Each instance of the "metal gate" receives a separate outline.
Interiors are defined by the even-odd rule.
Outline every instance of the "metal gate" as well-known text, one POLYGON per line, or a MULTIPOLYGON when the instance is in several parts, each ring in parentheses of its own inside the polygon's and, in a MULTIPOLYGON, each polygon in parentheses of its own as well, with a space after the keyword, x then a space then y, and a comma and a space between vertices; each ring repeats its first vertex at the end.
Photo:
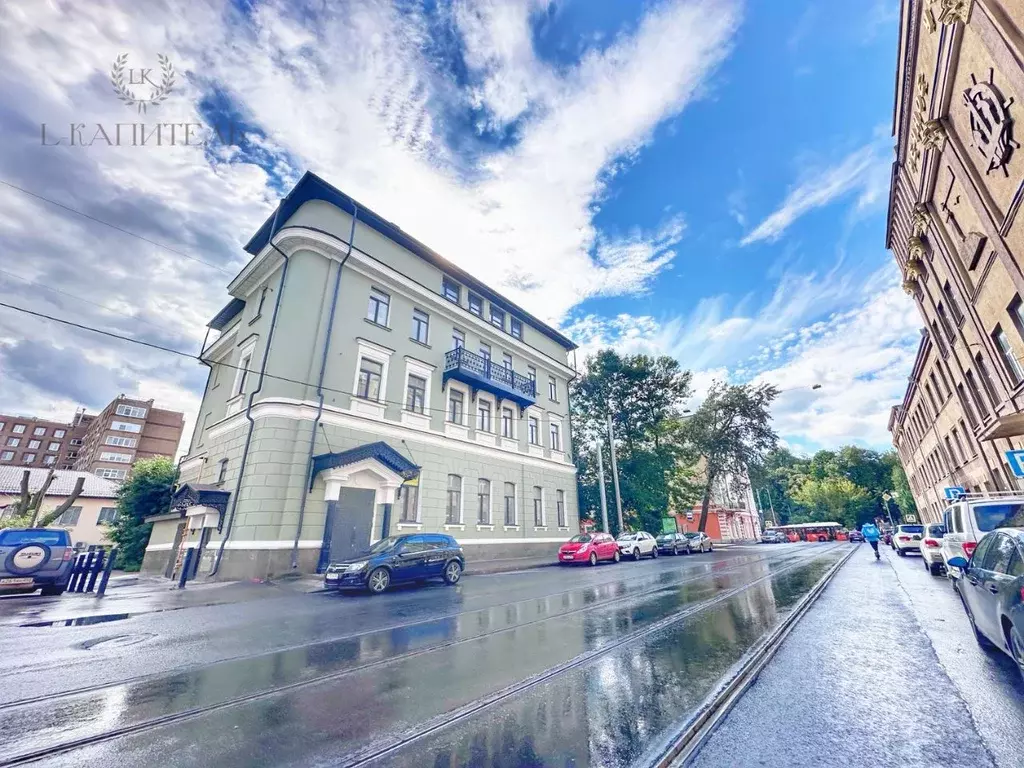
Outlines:
POLYGON ((67 587, 67 592, 76 593, 91 593, 95 590, 97 596, 102 596, 105 592, 114 563, 116 559, 117 549, 106 550, 101 548, 78 554, 75 559, 67 587))

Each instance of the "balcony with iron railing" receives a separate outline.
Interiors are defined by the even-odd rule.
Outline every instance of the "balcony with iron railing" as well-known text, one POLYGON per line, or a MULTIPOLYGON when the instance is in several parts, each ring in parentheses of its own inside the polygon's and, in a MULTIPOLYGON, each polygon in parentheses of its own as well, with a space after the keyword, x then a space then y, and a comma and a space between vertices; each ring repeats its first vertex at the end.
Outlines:
POLYGON ((489 358, 473 353, 461 347, 446 352, 444 369, 442 378, 445 383, 450 379, 455 379, 479 390, 485 390, 500 399, 516 402, 522 409, 536 403, 536 385, 533 379, 518 373, 502 364, 494 362, 489 358))

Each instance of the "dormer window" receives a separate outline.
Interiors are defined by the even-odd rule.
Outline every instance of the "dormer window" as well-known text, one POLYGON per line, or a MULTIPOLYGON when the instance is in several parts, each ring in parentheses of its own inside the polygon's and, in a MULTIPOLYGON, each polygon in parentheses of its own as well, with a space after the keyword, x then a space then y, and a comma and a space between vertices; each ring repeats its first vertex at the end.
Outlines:
POLYGON ((448 277, 443 277, 442 282, 442 293, 445 298, 454 303, 459 304, 461 300, 461 286, 448 277))

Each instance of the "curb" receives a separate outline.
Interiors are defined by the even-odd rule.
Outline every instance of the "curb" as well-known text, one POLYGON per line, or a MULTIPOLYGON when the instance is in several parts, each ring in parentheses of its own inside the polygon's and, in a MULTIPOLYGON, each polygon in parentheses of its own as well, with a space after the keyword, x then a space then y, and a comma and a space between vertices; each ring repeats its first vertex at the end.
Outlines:
POLYGON ((743 695, 756 680, 760 673, 778 651, 792 630, 821 594, 838 571, 858 549, 852 549, 836 563, 801 600, 785 619, 746 656, 735 675, 703 704, 699 713, 669 745, 651 765, 655 768, 682 768, 688 765, 743 695))

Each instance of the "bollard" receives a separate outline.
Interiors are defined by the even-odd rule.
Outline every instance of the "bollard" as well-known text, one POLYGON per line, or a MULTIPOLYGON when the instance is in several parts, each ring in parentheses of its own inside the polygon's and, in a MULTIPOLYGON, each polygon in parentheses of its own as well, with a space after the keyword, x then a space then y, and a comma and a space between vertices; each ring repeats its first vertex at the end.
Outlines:
POLYGON ((183 563, 178 583, 178 589, 184 589, 196 550, 194 547, 188 549, 183 563))
POLYGON ((100 597, 104 596, 107 586, 116 558, 117 552, 117 548, 113 548, 110 552, 97 589, 96 596, 100 597))
POLYGON ((85 558, 83 568, 76 585, 74 592, 79 593, 85 592, 84 590, 88 574, 93 562, 95 554, 94 552, 90 552, 84 556, 85 558))
POLYGON ((78 584, 82 576, 85 556, 83 553, 78 553, 75 557, 74 563, 72 569, 72 574, 66 591, 70 593, 75 592, 78 584))
POLYGON ((88 593, 93 592, 97 578, 104 565, 104 561, 106 553, 104 549, 98 549, 97 554, 96 561, 92 564, 88 578, 88 582, 84 591, 88 593))

